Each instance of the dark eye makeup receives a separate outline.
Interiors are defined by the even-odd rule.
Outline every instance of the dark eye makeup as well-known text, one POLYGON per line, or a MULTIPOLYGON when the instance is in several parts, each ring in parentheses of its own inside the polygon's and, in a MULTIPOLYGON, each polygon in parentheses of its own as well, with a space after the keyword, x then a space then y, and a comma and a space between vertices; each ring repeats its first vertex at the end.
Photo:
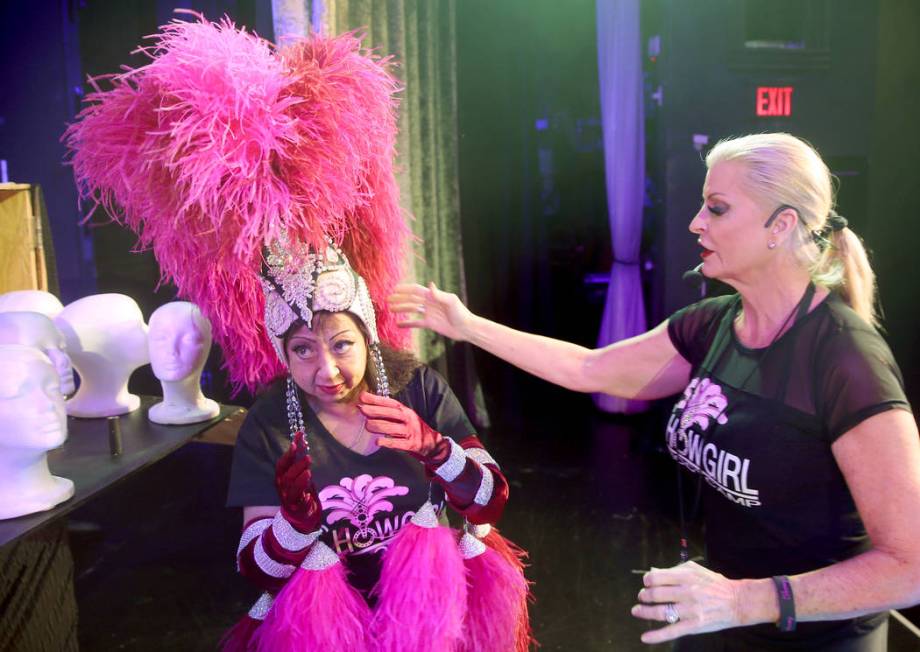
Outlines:
POLYGON ((347 351, 355 343, 351 340, 346 339, 337 340, 333 345, 336 351, 341 353, 347 351))

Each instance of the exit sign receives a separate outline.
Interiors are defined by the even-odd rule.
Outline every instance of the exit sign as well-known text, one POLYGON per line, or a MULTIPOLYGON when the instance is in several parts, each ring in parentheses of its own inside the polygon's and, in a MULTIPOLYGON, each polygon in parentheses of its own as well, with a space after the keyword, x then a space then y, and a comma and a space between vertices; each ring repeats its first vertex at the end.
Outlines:
POLYGON ((790 86, 784 87, 757 87, 756 92, 755 108, 757 116, 791 116, 792 110, 792 96, 794 88, 790 86))

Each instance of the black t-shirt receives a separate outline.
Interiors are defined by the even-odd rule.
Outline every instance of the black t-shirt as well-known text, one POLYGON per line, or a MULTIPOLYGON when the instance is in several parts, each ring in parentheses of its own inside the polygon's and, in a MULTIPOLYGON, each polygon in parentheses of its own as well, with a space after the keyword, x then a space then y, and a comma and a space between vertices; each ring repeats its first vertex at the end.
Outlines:
MULTIPOLYGON (((338 442, 320 422, 301 394, 300 398, 311 452, 313 478, 323 509, 321 540, 343 556, 352 583, 366 594, 377 581, 381 554, 395 534, 428 499, 431 486, 431 501, 443 516, 444 495, 442 487, 429 481, 422 463, 403 452, 382 448, 367 456, 356 453, 338 442)), ((227 504, 231 506, 278 505, 279 499, 274 485, 275 465, 290 444, 290 430, 287 418, 284 381, 271 387, 253 406, 241 427, 234 452, 227 504)), ((411 408, 432 428, 458 442, 475 432, 456 398, 443 378, 428 367, 417 368, 409 384, 393 397, 411 408)))
MULTIPOLYGON (((830 565, 868 550, 870 542, 844 478, 833 457, 831 443, 866 418, 893 408, 910 409, 899 370, 884 340, 833 292, 766 349, 748 349, 738 341, 730 324, 741 304, 737 295, 704 300, 679 311, 669 319, 668 331, 675 348, 692 365, 691 380, 668 421, 667 444, 671 456, 702 481, 702 502, 705 521, 707 566, 731 578, 759 578, 800 573, 830 565), (722 320, 728 320, 722 346, 715 342, 722 320)), ((797 632, 784 635, 771 625, 737 630, 734 636, 751 639, 750 650, 758 637, 770 641, 772 648, 812 641, 816 650, 819 641, 854 635, 881 622, 879 617, 869 616, 853 621, 799 624, 797 632)), ((885 433, 879 432, 879 444, 883 446, 885 433)))

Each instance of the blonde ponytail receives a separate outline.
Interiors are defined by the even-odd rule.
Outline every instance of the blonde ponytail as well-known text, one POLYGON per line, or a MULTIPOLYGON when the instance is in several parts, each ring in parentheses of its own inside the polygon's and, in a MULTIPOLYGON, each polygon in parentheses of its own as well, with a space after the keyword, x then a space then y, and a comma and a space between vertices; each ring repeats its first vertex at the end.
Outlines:
POLYGON ((876 302, 876 279, 862 241, 856 233, 846 227, 837 231, 832 231, 828 238, 828 245, 821 254, 812 273, 814 281, 837 289, 841 296, 852 309, 869 324, 878 327, 879 323, 876 302))

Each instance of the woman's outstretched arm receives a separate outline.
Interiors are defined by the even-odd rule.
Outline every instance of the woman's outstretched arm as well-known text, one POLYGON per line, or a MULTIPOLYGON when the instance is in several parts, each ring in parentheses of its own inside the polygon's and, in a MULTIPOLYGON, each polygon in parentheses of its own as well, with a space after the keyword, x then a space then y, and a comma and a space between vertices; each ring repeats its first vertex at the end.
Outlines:
POLYGON ((438 290, 432 282, 427 288, 416 284, 399 285, 389 299, 390 309, 408 317, 399 324, 405 327, 427 328, 455 340, 469 342, 535 376, 574 391, 605 393, 626 398, 649 399, 659 398, 679 392, 689 380, 690 365, 677 351, 670 340, 666 321, 645 333, 599 349, 591 349, 567 342, 516 330, 478 316, 469 311, 456 295, 438 290))

